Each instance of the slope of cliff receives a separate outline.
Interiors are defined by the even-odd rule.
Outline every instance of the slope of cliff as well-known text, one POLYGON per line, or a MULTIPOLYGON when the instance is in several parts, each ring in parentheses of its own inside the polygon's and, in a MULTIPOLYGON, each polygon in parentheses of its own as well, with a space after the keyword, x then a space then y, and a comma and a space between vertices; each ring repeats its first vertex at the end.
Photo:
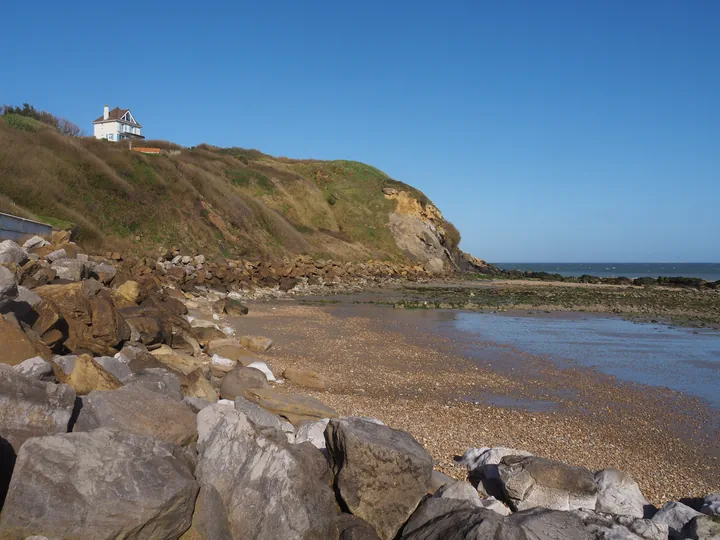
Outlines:
POLYGON ((129 150, 126 146, 88 138, 63 137, 57 130, 14 125, 0 118, 0 210, 62 227, 75 226, 78 240, 91 249, 120 249, 139 254, 154 254, 161 248, 175 247, 207 253, 221 253, 227 256, 256 256, 271 258, 302 253, 341 261, 377 259, 420 262, 438 270, 455 268, 462 258, 458 249, 459 234, 423 194, 372 167, 358 162, 301 160, 271 157, 258 151, 202 145, 187 149, 167 142, 149 141, 143 145, 162 148, 162 155, 146 155, 129 150))

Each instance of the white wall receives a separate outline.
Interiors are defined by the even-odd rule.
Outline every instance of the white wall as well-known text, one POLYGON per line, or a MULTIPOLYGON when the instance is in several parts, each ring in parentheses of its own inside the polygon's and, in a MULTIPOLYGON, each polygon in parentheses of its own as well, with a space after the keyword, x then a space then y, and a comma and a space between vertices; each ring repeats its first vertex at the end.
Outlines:
MULTIPOLYGON (((106 139, 108 134, 113 134, 113 142, 117 142, 119 134, 127 132, 123 130, 123 125, 128 125, 117 121, 110 122, 106 122, 94 124, 94 136, 98 139, 106 139)), ((141 135, 141 129, 134 126, 128 126, 129 132, 141 135)))

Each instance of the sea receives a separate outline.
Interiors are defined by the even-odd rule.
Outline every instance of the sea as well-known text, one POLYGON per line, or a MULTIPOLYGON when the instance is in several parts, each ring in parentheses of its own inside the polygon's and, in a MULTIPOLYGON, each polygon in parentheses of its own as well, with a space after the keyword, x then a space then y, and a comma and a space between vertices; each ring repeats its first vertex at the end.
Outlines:
POLYGON ((626 277, 630 278, 649 277, 656 278, 660 276, 671 277, 680 277, 699 278, 708 281, 720 281, 720 263, 494 263, 500 268, 506 270, 515 270, 554 273, 564 276, 573 276, 590 275, 600 277, 626 277))

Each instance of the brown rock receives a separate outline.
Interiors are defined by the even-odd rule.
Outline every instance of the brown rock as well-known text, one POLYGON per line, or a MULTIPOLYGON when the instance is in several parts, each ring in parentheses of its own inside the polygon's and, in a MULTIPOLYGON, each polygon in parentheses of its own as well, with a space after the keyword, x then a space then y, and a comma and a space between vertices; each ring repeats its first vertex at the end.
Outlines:
POLYGON ((162 323, 158 318, 130 308, 124 308, 119 310, 131 330, 131 341, 140 342, 146 345, 152 345, 164 342, 166 337, 165 331, 162 323))
POLYGON ((106 290, 106 294, 96 296, 89 301, 92 314, 92 334, 94 338, 114 348, 130 338, 131 334, 130 328, 124 319, 117 312, 106 290))
POLYGON ((259 370, 242 366, 236 366, 222 378, 220 386, 220 394, 223 399, 233 400, 237 397, 245 397, 246 390, 269 388, 266 376, 259 370))
POLYGON ((44 338, 44 335, 52 329, 61 321, 62 317, 58 308, 53 302, 47 300, 43 300, 33 308, 33 309, 37 316, 32 325, 34 331, 44 338))
POLYGON ((201 346, 206 347, 211 341, 225 338, 225 334, 216 328, 212 327, 196 327, 191 329, 191 335, 198 341, 201 346))
POLYGON ((137 304, 141 303, 144 299, 144 294, 140 285, 137 281, 130 280, 125 282, 120 286, 118 288, 116 292, 133 304, 137 304))
POLYGON ((281 389, 248 389, 245 394, 246 399, 255 403, 268 411, 283 417, 293 424, 306 420, 314 421, 326 418, 334 418, 338 416, 334 410, 313 397, 290 393, 281 389))
POLYGON ((74 388, 78 395, 85 395, 94 390, 113 390, 121 387, 122 385, 116 377, 107 371, 87 353, 76 357, 57 357, 50 362, 56 377, 61 383, 68 384, 74 388))
POLYGON ((273 343, 272 339, 266 337, 258 336, 245 336, 240 339, 240 344, 250 350, 257 352, 264 352, 271 348, 273 343))
POLYGON ((201 369, 196 369, 185 376, 181 380, 183 395, 186 397, 197 397, 212 402, 217 402, 218 398, 217 393, 212 386, 209 380, 206 378, 201 369))
POLYGON ((173 370, 178 371, 186 375, 196 370, 200 370, 203 374, 208 372, 208 366, 199 359, 189 355, 176 352, 168 347, 164 346, 150 353, 164 366, 173 370))
POLYGON ((318 390, 326 390, 326 382, 323 376, 314 371, 304 370, 293 368, 288 368, 283 372, 283 376, 292 383, 296 385, 318 390))
POLYGON ((220 339, 215 339, 209 342, 206 347, 206 351, 208 355, 212 356, 216 354, 225 358, 237 361, 242 356, 247 355, 248 351, 241 345, 238 339, 230 338, 224 338, 220 339))
POLYGON ((12 315, 0 316, 0 363, 12 365, 16 365, 38 354, 31 340, 25 333, 12 315))

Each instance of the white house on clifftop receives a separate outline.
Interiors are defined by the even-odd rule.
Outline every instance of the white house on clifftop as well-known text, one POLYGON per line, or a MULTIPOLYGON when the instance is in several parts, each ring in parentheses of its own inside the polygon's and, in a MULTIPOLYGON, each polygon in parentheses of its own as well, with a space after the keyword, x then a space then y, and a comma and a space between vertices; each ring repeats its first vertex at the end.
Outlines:
POLYGON ((117 107, 112 110, 106 105, 103 114, 93 122, 94 128, 94 136, 98 139, 106 139, 110 141, 116 142, 129 139, 145 139, 141 134, 142 126, 136 121, 129 109, 122 109, 117 107))

